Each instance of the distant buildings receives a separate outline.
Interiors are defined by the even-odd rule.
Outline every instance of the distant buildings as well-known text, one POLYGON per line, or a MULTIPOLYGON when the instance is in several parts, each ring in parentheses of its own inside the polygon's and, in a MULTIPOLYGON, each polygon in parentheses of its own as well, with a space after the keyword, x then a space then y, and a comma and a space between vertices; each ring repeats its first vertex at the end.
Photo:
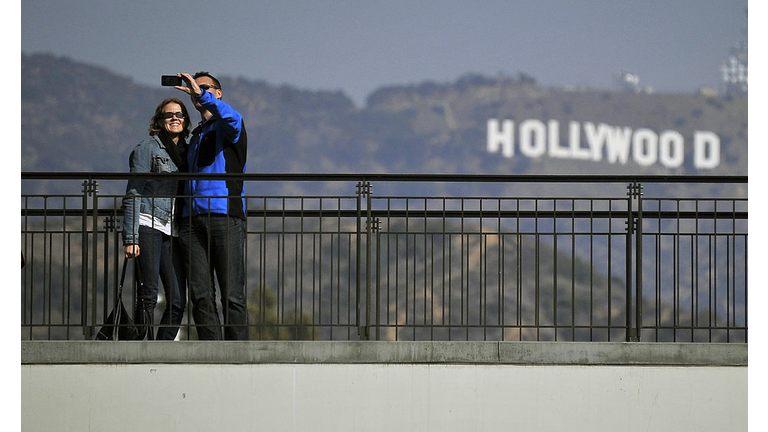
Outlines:
POLYGON ((636 93, 643 93, 650 94, 654 93, 654 88, 650 86, 644 87, 640 86, 640 81, 639 76, 633 73, 625 71, 621 71, 617 73, 617 81, 619 85, 624 91, 636 93))
MULTIPOLYGON (((710 87, 702 87, 698 89, 698 94, 709 97, 713 97, 722 94, 727 96, 748 95, 748 42, 745 40, 735 44, 731 50, 726 60, 722 62, 720 69, 722 74, 722 93, 718 92, 718 90, 710 87)), ((654 88, 649 86, 643 87, 640 84, 640 79, 638 75, 627 71, 620 71, 616 73, 616 81, 618 85, 623 91, 635 93, 654 93, 654 88)))
POLYGON ((732 49, 726 61, 722 63, 721 69, 724 88, 724 93, 729 96, 744 94, 748 94, 748 47, 747 42, 740 42, 732 49))

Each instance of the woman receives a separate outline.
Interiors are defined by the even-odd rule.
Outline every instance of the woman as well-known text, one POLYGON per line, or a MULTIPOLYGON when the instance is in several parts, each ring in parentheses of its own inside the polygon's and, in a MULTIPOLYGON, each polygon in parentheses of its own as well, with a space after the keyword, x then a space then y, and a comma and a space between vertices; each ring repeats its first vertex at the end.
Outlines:
MULTIPOLYGON (((165 290, 166 305, 157 334, 157 340, 174 340, 182 320, 186 302, 186 280, 183 263, 183 258, 178 245, 177 228, 174 215, 180 212, 181 199, 176 199, 183 183, 177 180, 142 178, 129 179, 123 201, 124 216, 123 221, 123 240, 126 258, 137 258, 141 273, 142 286, 138 289, 134 316, 137 326, 146 328, 148 338, 153 339, 152 325, 158 290, 158 275, 165 290)), ((131 173, 169 173, 186 171, 186 138, 189 134, 190 119, 185 105, 178 98, 167 98, 158 105, 150 122, 149 137, 134 148, 129 159, 131 173)))

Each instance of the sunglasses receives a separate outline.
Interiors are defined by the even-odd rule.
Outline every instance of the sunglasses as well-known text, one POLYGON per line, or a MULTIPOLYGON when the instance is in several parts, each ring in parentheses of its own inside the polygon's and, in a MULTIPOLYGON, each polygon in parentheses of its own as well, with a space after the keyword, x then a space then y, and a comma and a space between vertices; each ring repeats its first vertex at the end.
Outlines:
POLYGON ((200 84, 199 87, 204 90, 208 91, 211 88, 217 89, 221 88, 210 84, 200 84))
POLYGON ((162 114, 162 118, 165 119, 170 119, 174 117, 176 117, 183 120, 185 117, 183 113, 181 112, 166 112, 162 114))

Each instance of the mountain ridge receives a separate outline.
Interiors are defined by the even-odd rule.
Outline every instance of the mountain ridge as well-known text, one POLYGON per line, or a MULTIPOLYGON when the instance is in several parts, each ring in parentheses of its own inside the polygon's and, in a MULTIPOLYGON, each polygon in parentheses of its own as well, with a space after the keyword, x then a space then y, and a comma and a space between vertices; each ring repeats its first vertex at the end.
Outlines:
MULTIPOLYGON (((451 83, 426 82, 407 86, 384 86, 370 94, 364 107, 358 107, 342 91, 314 91, 243 78, 220 77, 224 88, 224 99, 243 114, 249 134, 248 172, 283 173, 423 173, 446 174, 588 174, 747 175, 747 97, 724 97, 693 94, 644 94, 598 90, 542 89, 531 76, 518 77, 467 75, 451 83), (631 157, 618 162, 552 157, 546 152, 541 157, 527 157, 520 151, 521 136, 514 136, 516 152, 511 158, 488 150, 488 120, 513 121, 518 130, 526 120, 549 128, 555 121, 559 126, 559 141, 547 145, 569 148, 569 123, 607 125, 617 130, 647 130, 659 137, 666 131, 678 133, 684 140, 685 163, 671 169, 656 163, 644 167, 631 157), (693 137, 697 131, 713 131, 720 139, 720 164, 713 169, 698 169, 692 165, 693 137)), ((21 171, 69 171, 128 172, 127 158, 133 146, 146 137, 149 119, 158 101, 172 95, 188 100, 174 89, 141 85, 106 69, 47 54, 22 54, 21 171)), ((581 147, 587 144, 585 132, 581 131, 581 147)))

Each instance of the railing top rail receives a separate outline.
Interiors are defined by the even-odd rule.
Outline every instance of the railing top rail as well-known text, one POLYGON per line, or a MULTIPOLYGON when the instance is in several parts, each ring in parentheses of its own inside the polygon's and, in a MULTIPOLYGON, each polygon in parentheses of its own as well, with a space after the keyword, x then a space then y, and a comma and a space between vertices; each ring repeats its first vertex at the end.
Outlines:
POLYGON ((462 182, 485 183, 513 182, 526 183, 624 183, 630 182, 643 183, 748 183, 748 176, 698 175, 593 175, 589 174, 567 175, 562 174, 552 175, 508 175, 486 174, 432 174, 378 173, 256 173, 234 174, 199 174, 177 173, 171 174, 108 172, 21 172, 21 180, 50 180, 54 179, 67 180, 124 180, 128 178, 154 178, 166 176, 181 179, 240 179, 246 181, 367 181, 396 182, 462 182))

